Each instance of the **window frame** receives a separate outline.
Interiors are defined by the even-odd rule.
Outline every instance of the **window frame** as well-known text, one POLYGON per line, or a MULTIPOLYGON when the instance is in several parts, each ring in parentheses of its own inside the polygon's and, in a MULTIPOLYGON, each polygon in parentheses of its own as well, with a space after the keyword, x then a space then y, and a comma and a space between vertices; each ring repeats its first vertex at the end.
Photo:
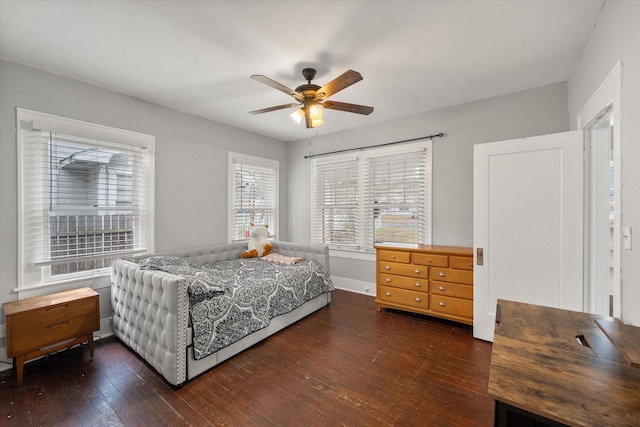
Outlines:
POLYGON ((52 275, 50 265, 37 265, 26 252, 30 246, 25 242, 32 231, 33 224, 29 222, 25 211, 29 206, 25 192, 27 164, 31 161, 26 152, 27 146, 27 138, 35 137, 35 132, 52 132, 145 150, 145 172, 142 184, 144 188, 144 205, 140 207, 145 213, 145 220, 140 226, 145 238, 145 253, 155 253, 155 190, 154 186, 155 176, 155 136, 41 112, 16 107, 16 131, 18 182, 18 277, 16 292, 31 291, 50 286, 81 282, 109 275, 108 267, 69 273, 52 275))
POLYGON ((236 187, 235 176, 235 164, 241 164, 257 168, 274 170, 275 178, 275 197, 273 209, 273 213, 275 220, 275 224, 269 224, 269 229, 270 237, 277 240, 279 232, 279 207, 280 185, 280 162, 276 160, 255 156, 229 151, 228 154, 228 181, 227 185, 228 189, 228 223, 227 227, 228 241, 229 243, 247 241, 248 238, 238 239, 233 230, 236 223, 235 200, 235 191, 236 187))
POLYGON ((329 246, 330 250, 337 255, 341 252, 348 256, 360 256, 357 254, 375 254, 374 241, 367 242, 368 238, 376 236, 373 227, 373 216, 367 215, 369 204, 369 192, 367 181, 369 159, 415 152, 425 150, 425 178, 426 182, 424 198, 425 204, 425 219, 421 232, 425 237, 421 244, 431 244, 432 238, 432 216, 433 212, 432 199, 433 178, 432 167, 432 139, 426 139, 416 142, 376 148, 371 148, 363 151, 319 157, 311 160, 311 240, 311 244, 320 244, 329 246), (359 208, 358 237, 357 245, 352 246, 346 245, 324 243, 316 239, 316 210, 317 174, 319 165, 346 162, 355 158, 358 162, 358 204, 359 208))

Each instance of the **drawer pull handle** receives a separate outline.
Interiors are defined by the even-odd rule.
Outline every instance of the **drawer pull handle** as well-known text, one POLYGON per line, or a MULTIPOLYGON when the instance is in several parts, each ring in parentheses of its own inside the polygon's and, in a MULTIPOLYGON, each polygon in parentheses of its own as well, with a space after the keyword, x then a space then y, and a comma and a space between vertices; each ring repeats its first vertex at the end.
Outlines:
POLYGON ((470 262, 467 264, 470 266, 472 266, 472 263, 470 262))
POLYGON ((390 297, 392 295, 390 291, 389 293, 388 290, 385 294, 385 295, 390 297))
POLYGON ((439 275, 441 277, 446 277, 446 273, 442 272, 440 272, 439 275))
POLYGON ((421 287, 421 283, 418 282, 416 283, 415 284, 416 287, 421 287))
POLYGON ((392 255, 392 259, 395 259, 397 257, 394 255, 392 255))
POLYGON ((390 270, 392 268, 388 265, 386 266, 385 267, 386 270, 390 270))
POLYGON ((69 321, 64 321, 66 322, 63 322, 51 325, 48 325, 47 328, 54 328, 60 326, 68 325, 69 323, 69 321))
POLYGON ((439 285, 438 290, 443 291, 447 290, 446 289, 444 286, 440 286, 439 285))
POLYGON ((428 257, 427 262, 431 263, 433 261, 429 258, 428 257))
POLYGON ((415 301, 419 303, 423 301, 422 300, 420 297, 416 297, 415 300, 415 301))
POLYGON ((440 300, 439 304, 441 307, 445 307, 446 305, 446 303, 441 301, 440 300))
POLYGON ((389 282, 390 284, 391 280, 390 278, 386 278, 385 280, 388 284, 389 282))
POLYGON ((415 273, 418 274, 422 273, 421 272, 421 270, 417 269, 415 269, 415 273))

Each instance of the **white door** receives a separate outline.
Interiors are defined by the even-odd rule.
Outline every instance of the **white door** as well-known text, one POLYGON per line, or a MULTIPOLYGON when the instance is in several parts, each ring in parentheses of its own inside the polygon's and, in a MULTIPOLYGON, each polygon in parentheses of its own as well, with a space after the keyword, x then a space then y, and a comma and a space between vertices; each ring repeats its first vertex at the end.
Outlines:
POLYGON ((474 337, 493 342, 497 298, 580 311, 583 307, 583 143, 582 130, 564 133, 475 145, 474 153, 474 337), (480 248, 483 257, 477 256, 480 248))

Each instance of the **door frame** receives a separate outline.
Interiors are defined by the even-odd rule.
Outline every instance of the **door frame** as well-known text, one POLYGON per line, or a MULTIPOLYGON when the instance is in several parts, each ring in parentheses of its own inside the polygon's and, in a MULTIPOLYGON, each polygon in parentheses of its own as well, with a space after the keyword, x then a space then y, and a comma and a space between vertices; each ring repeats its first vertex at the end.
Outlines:
MULTIPOLYGON (((590 124, 599 119, 602 113, 611 107, 614 122, 613 131, 614 187, 613 252, 613 276, 612 280, 613 294, 613 316, 619 318, 621 314, 621 202, 621 171, 622 167, 621 142, 621 90, 622 61, 619 60, 605 79, 577 115, 577 130, 583 130, 591 125, 590 124)), ((589 286, 587 274, 585 275, 584 312, 595 312, 595 290, 589 286)), ((589 248, 584 247, 584 255, 585 273, 590 267, 589 248)), ((585 235, 588 226, 585 222, 585 235)))

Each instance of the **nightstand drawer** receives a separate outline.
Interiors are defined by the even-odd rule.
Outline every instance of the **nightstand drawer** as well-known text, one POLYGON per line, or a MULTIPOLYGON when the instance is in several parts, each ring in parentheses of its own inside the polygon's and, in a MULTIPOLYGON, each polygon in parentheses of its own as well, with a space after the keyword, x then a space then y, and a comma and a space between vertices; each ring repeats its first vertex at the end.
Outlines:
POLYGON ((445 313, 456 316, 471 318, 473 318, 473 300, 455 298, 434 294, 430 295, 430 296, 430 306, 432 311, 445 313))
POLYGON ((79 336, 86 335, 100 328, 97 312, 92 314, 64 321, 52 322, 50 324, 21 332, 12 334, 12 348, 11 350, 14 355, 39 349, 46 345, 72 339, 79 336))
POLYGON ((384 286, 380 286, 380 295, 376 295, 378 299, 394 303, 411 306, 424 309, 428 309, 429 297, 423 293, 384 286))
POLYGON ((14 315, 11 320, 11 329, 12 333, 17 334, 23 331, 44 328, 65 321, 90 314, 96 312, 97 298, 85 298, 82 299, 54 305, 14 315))
POLYGON ((380 285, 390 286, 427 293, 429 289, 429 281, 425 279, 417 278, 413 278, 402 276, 389 275, 385 274, 380 274, 380 285))
POLYGON ((379 263, 379 271, 382 273, 386 273, 421 278, 428 279, 429 267, 425 266, 420 266, 408 264, 403 264, 391 262, 383 262, 385 261, 379 263))

